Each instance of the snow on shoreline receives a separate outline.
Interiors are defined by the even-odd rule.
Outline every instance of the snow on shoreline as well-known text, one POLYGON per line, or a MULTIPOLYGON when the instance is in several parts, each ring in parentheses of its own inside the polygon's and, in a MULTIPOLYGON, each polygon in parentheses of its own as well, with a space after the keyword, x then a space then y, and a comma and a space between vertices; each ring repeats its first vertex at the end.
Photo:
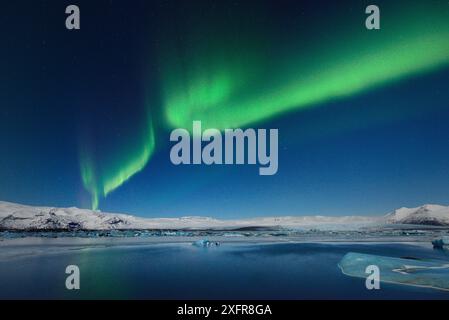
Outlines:
POLYGON ((352 230, 367 227, 383 225, 389 223, 436 225, 449 225, 449 207, 434 205, 426 205, 416 208, 400 208, 384 216, 371 217, 361 216, 343 216, 339 217, 319 216, 293 216, 267 217, 233 220, 221 220, 208 217, 155 218, 142 218, 125 214, 106 213, 73 207, 69 208, 41 207, 30 206, 0 201, 0 230, 106 230, 157 229, 233 229, 253 227, 273 227, 299 229, 304 228, 315 228, 331 230, 335 229, 342 230, 352 230))

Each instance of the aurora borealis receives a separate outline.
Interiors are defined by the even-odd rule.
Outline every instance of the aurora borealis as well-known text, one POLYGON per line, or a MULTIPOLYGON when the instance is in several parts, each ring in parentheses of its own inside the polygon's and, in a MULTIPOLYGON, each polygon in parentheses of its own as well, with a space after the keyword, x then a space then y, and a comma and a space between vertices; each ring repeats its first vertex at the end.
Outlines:
POLYGON ((96 166, 89 153, 85 151, 80 157, 81 175, 84 186, 92 196, 92 209, 98 209, 100 197, 105 197, 111 192, 118 188, 135 174, 144 169, 148 162, 155 148, 155 140, 154 131, 151 119, 148 119, 147 131, 143 136, 138 147, 131 151, 126 158, 117 165, 111 168, 106 165, 102 167, 103 171, 99 171, 96 166))
MULTIPOLYGON (((23 12, 34 30, 5 19, 3 29, 17 28, 19 37, 5 36, 7 48, 2 54, 8 79, 2 102, 0 147, 9 151, 1 160, 0 178, 5 182, 0 190, 0 199, 46 205, 77 206, 147 215, 210 215, 214 216, 288 214, 337 214, 344 210, 362 215, 396 206, 447 202, 443 190, 449 189, 449 152, 444 149, 448 130, 444 124, 449 118, 449 94, 445 90, 449 76, 449 5, 444 1, 409 1, 406 5, 390 1, 377 1, 381 11, 381 30, 365 30, 365 2, 359 1, 330 2, 326 1, 214 1, 113 1, 99 2, 79 1, 83 21, 81 31, 70 33, 56 27, 65 3, 53 6, 37 1, 35 5, 46 12, 45 22, 31 10, 23 12), (189 128, 199 119, 204 128, 279 128, 279 173, 275 176, 261 178, 246 166, 215 168, 204 166, 189 168, 172 166, 169 160, 170 132, 176 128, 189 128), (35 53, 30 59, 25 53, 30 49, 35 53), (415 181, 425 181, 422 187, 415 181)), ((19 8, 11 4, 4 8, 18 14, 19 8)))
MULTIPOLYGON (((235 48, 239 47, 239 52, 250 52, 255 49, 247 46, 246 40, 230 48, 222 44, 212 49, 203 49, 204 43, 215 42, 216 33, 192 39, 200 38, 202 42, 198 44, 195 40, 184 41, 174 58, 164 61, 169 65, 167 69, 164 105, 167 121, 171 126, 188 128, 192 121, 199 119, 209 127, 222 129, 244 126, 290 111, 305 108, 334 99, 347 97, 424 72, 431 71, 449 64, 449 22, 447 18, 448 8, 443 15, 436 5, 430 8, 430 16, 426 15, 421 6, 404 8, 400 6, 393 8, 383 23, 389 32, 379 31, 380 35, 371 36, 365 29, 360 32, 335 32, 328 45, 322 45, 317 49, 301 48, 296 51, 276 53, 273 60, 273 54, 261 54, 259 47, 253 57, 233 57, 235 48), (433 19, 429 27, 429 16, 433 19), (425 14, 426 18, 417 19, 425 14), (278 60, 287 62, 278 64, 278 60)), ((336 21, 323 23, 327 27, 346 21, 341 17, 336 21)), ((209 18, 207 26, 214 23, 209 18)), ((203 32, 201 28, 192 32, 203 32)), ((270 43, 265 46, 271 49, 270 43)), ((302 43, 300 38, 295 40, 302 43)), ((272 46, 277 45, 274 40, 272 46)))

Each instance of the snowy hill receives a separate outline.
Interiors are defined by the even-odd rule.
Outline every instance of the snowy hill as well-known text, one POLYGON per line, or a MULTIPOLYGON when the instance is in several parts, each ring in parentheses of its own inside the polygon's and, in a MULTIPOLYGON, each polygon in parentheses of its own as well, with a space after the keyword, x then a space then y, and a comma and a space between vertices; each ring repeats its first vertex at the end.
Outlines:
POLYGON ((75 208, 35 207, 0 201, 0 230, 71 230, 75 229, 88 230, 108 230, 117 229, 121 230, 132 229, 232 229, 254 227, 270 227, 307 228, 319 227, 323 229, 352 229, 371 224, 379 218, 350 216, 338 217, 312 216, 298 216, 270 217, 236 220, 222 220, 206 217, 157 218, 141 218, 124 214, 105 213, 84 209, 75 208))
POLYGON ((234 220, 222 220, 206 217, 156 218, 141 218, 124 214, 106 213, 73 207, 69 208, 41 207, 29 206, 0 201, 0 230, 111 230, 116 229, 121 230, 142 229, 233 229, 253 227, 276 227, 298 229, 306 228, 310 229, 315 228, 323 230, 354 230, 363 227, 381 226, 385 224, 413 224, 449 226, 449 207, 434 205, 426 205, 416 208, 400 208, 385 216, 372 217, 360 216, 343 216, 339 217, 319 216, 292 216, 268 217, 234 220))
POLYGON ((445 206, 428 204, 419 207, 413 208, 400 208, 385 216, 387 223, 398 224, 409 224, 424 225, 445 226, 449 226, 449 206, 445 206))
POLYGON ((0 229, 20 230, 35 229, 49 230, 62 229, 66 230, 73 229, 114 229, 125 228, 131 225, 135 220, 132 216, 124 215, 104 214, 96 211, 74 208, 35 207, 5 202, 0 202, 0 229))

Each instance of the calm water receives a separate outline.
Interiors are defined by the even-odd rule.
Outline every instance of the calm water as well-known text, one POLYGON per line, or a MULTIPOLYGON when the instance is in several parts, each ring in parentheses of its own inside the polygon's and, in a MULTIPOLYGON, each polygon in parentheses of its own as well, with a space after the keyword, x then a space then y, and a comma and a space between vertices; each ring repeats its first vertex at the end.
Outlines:
POLYGON ((32 256, 3 259, 0 263, 0 298, 41 298, 88 299, 103 298, 146 299, 345 299, 402 299, 406 298, 431 299, 449 299, 449 292, 406 286, 381 283, 381 290, 366 291, 363 279, 353 278, 343 275, 337 265, 344 254, 350 251, 400 257, 408 256, 449 260, 447 253, 427 247, 404 244, 345 244, 291 243, 261 244, 224 243, 219 247, 199 248, 187 243, 176 244, 155 244, 132 246, 117 246, 104 248, 68 250, 54 254, 40 254, 32 256), (70 264, 78 265, 81 271, 81 289, 77 291, 68 291, 65 287, 65 267, 70 264))

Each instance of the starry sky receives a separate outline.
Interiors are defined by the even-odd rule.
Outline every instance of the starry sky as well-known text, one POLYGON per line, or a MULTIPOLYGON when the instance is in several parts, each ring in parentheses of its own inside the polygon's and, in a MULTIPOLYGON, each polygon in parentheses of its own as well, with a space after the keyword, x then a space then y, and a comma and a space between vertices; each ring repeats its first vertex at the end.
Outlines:
POLYGON ((54 1, 37 0, 4 4, 1 11, 0 32, 2 37, 0 103, 0 200, 34 205, 73 206, 152 217, 198 215, 228 218, 281 215, 364 215, 383 214, 397 207, 435 203, 449 205, 449 5, 447 1, 375 1, 381 12, 381 30, 366 30, 365 25, 367 1, 206 0, 54 1), (201 120, 204 128, 275 128, 279 130, 279 170, 275 176, 260 176, 255 165, 193 165, 175 166, 170 161, 170 132, 176 128, 190 129, 194 120, 201 120), (65 29, 65 7, 71 4, 79 5, 81 13, 81 30, 65 29))

